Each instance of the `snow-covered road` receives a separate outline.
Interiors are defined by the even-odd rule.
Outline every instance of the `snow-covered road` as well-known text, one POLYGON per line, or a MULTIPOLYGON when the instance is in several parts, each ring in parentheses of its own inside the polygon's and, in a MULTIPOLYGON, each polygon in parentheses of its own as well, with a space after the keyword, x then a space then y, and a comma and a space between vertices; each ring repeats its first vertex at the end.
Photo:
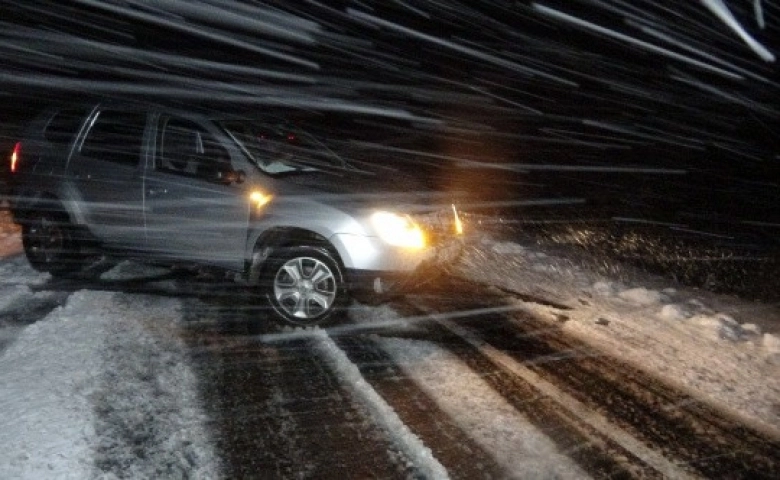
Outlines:
MULTIPOLYGON (((268 334, 248 335, 246 318, 263 317, 262 308, 249 309, 235 298, 183 293, 181 283, 160 276, 160 270, 125 262, 105 274, 103 282, 67 288, 32 270, 19 250, 18 231, 6 226, 0 268, 0 444, 0 478, 147 478, 259 476, 307 478, 358 476, 374 471, 403 478, 495 478, 566 478, 601 477, 620 472, 641 476, 643 469, 679 476, 702 474, 696 465, 679 465, 642 437, 610 423, 602 433, 583 436, 619 444, 639 460, 620 461, 613 448, 587 444, 565 428, 545 424, 548 398, 562 395, 554 374, 534 380, 537 363, 553 371, 581 373, 589 358, 584 351, 624 366, 614 372, 634 372, 679 391, 678 403, 651 405, 665 414, 696 406, 740 422, 772 448, 780 442, 780 353, 777 308, 665 285, 661 279, 641 275, 630 280, 598 277, 573 257, 552 256, 519 244, 475 238, 454 272, 503 302, 494 310, 468 311, 455 301, 452 310, 442 309, 436 292, 411 298, 410 302, 376 307, 353 304, 342 325, 313 333, 270 329, 268 334), (559 351, 516 361, 531 353, 512 351, 552 333, 566 339, 559 351), (528 369, 528 391, 507 387, 507 369, 528 369), (143 291, 122 290, 116 280, 149 278, 143 291), (482 326, 507 320, 511 335, 490 333, 482 326), (471 343, 478 357, 459 353, 469 332, 477 332, 471 343), (598 467, 581 459, 589 448, 605 459, 598 467), (436 335, 444 321, 468 330, 436 335), (256 463, 227 451, 257 452, 256 463), (225 403, 257 394, 254 403, 225 403), (252 439, 250 444, 230 443, 232 438, 252 439), (439 311, 432 316, 424 309, 432 303, 439 311)), ((568 391, 554 409, 582 410, 574 421, 596 431, 611 415, 604 405, 593 407, 577 392, 568 391)), ((768 475, 780 470, 780 455, 757 452, 768 475)))

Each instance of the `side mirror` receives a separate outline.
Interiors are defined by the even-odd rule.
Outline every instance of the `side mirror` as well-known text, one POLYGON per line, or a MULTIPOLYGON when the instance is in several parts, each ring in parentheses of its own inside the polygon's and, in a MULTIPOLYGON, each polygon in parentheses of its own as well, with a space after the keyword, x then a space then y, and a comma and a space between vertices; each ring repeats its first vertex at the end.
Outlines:
POLYGON ((209 158, 202 157, 195 160, 196 170, 196 176, 207 181, 228 185, 235 183, 243 183, 246 178, 246 173, 242 170, 234 171, 228 162, 217 162, 209 158))
POLYGON ((218 170, 216 174, 216 180, 222 184, 229 185, 234 183, 239 184, 243 183, 246 179, 246 173, 242 170, 233 170, 229 168, 229 167, 223 170, 218 170))

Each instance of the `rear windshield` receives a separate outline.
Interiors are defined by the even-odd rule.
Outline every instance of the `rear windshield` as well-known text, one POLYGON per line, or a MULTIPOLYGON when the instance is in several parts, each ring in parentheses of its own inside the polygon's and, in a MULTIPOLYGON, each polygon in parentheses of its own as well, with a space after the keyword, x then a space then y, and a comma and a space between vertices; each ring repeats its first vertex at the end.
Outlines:
POLYGON ((343 159, 328 147, 324 141, 294 124, 287 122, 222 121, 220 125, 239 145, 242 149, 263 171, 272 175, 295 172, 308 172, 348 168, 343 159))

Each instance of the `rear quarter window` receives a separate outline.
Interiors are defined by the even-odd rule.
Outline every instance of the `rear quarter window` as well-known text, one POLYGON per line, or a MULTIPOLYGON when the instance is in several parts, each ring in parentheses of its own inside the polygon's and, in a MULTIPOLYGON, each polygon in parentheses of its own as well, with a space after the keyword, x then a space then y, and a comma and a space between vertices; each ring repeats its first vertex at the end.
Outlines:
POLYGON ((69 109, 57 111, 51 118, 44 129, 43 136, 49 142, 55 144, 68 144, 72 141, 83 122, 87 114, 87 110, 69 109))

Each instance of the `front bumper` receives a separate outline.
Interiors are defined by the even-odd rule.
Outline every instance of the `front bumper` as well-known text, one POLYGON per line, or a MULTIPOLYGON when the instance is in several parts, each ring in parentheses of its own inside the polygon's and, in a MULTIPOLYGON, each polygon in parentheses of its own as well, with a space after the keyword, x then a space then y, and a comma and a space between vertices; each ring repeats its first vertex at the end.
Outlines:
POLYGON ((461 237, 454 237, 448 240, 428 249, 428 256, 412 269, 407 271, 362 269, 346 268, 346 275, 347 284, 351 294, 359 300, 366 301, 372 301, 379 298, 407 293, 415 290, 422 285, 430 282, 442 273, 460 257, 465 243, 461 237))
POLYGON ((420 264, 442 255, 442 251, 451 240, 462 236, 462 225, 454 205, 451 210, 447 209, 438 210, 423 214, 412 215, 412 219, 424 232, 427 247, 423 248, 406 248, 389 245, 379 237, 353 233, 338 233, 331 236, 329 240, 336 249, 346 269, 409 272, 415 270, 420 264))
POLYGON ((347 253, 342 255, 346 272, 348 287, 355 296, 383 296, 404 293, 430 281, 458 259, 464 246, 463 226, 454 205, 451 210, 447 209, 412 216, 413 220, 424 230, 428 247, 420 250, 406 249, 388 246, 378 238, 342 235, 338 235, 334 244, 344 246, 347 253))

